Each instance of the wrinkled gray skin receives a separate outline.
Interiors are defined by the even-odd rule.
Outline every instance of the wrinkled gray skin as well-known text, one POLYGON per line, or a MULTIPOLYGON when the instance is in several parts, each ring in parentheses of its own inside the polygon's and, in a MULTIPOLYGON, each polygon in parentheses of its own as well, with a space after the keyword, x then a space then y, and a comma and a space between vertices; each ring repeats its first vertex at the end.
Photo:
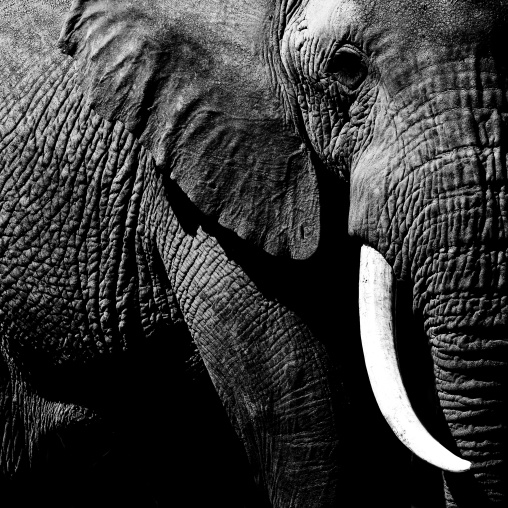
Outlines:
MULTIPOLYGON (((260 489, 274 507, 408 505, 395 465, 405 457, 374 414, 357 348, 355 286, 357 245, 367 243, 386 257, 407 297, 402 305, 408 313, 400 347, 414 362, 414 385, 429 383, 428 403, 413 402, 427 415, 427 426, 452 450, 473 462, 472 474, 445 475, 442 490, 429 506, 486 506, 506 504, 507 313, 506 116, 508 112, 505 41, 508 1, 252 0, 170 1, 97 0, 24 2, 8 0, 1 5, 0 129, 0 309, 5 377, 2 405, 4 432, 1 458, 3 471, 11 475, 37 447, 37 440, 53 431, 94 422, 134 375, 122 362, 165 341, 178 342, 188 331, 243 446, 260 489)), ((170 355, 157 365, 167 371, 169 387, 179 359, 170 355)), ((425 388, 411 391, 424 398, 425 388)))

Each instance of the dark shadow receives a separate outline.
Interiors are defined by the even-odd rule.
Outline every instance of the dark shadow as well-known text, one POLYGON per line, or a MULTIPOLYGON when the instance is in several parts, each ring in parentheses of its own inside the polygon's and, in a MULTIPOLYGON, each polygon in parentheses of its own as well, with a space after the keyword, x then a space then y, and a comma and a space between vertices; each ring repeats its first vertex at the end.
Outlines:
MULTIPOLYGON (((414 410, 422 423, 432 435, 441 441, 440 422, 439 416, 441 413, 435 387, 433 364, 430 348, 421 317, 413 314, 413 290, 411 285, 399 282, 397 286, 396 317, 396 327, 397 351, 401 373, 405 387, 414 410)), ((418 457, 412 454, 408 476, 409 490, 412 508, 445 508, 444 490, 441 470, 425 462, 418 457)))
POLYGON ((87 424, 80 423, 48 433, 40 439, 32 465, 25 460, 15 476, 0 478, 1 506, 7 508, 22 508, 34 506, 49 506, 60 508, 108 507, 163 508, 184 505, 189 507, 218 506, 229 508, 261 508, 269 506, 256 486, 245 453, 228 420, 226 414, 203 366, 192 361, 195 349, 186 328, 181 326, 174 330, 160 330, 159 335, 138 345, 115 361, 97 362, 87 372, 73 373, 54 371, 55 379, 45 382, 44 397, 48 400, 62 400, 57 396, 66 391, 57 389, 56 385, 67 375, 80 396, 80 402, 92 408, 100 417, 87 424))
POLYGON ((349 191, 347 184, 322 170, 319 174, 322 216, 321 242, 315 255, 303 262, 273 257, 254 247, 231 232, 224 229, 198 211, 173 181, 166 180, 166 190, 178 219, 190 234, 200 224, 207 233, 217 238, 227 255, 241 266, 263 294, 270 299, 276 299, 299 316, 309 326, 315 337, 327 348, 332 366, 330 376, 337 419, 338 434, 343 438, 339 445, 341 457, 340 506, 390 506, 394 508, 410 508, 411 493, 410 453, 396 438, 379 411, 373 396, 364 363, 359 332, 358 297, 359 257, 361 245, 347 234, 349 191))

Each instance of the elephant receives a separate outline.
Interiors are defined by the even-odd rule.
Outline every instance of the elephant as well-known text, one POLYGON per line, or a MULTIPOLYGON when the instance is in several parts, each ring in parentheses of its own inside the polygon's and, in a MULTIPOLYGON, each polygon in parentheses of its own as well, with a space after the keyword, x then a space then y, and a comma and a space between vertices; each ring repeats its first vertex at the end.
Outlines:
POLYGON ((1 409, 3 432, 0 458, 6 486, 44 485, 56 470, 55 492, 64 489, 63 503, 79 496, 92 504, 87 490, 96 483, 114 485, 106 504, 143 506, 136 490, 117 497, 138 475, 166 490, 185 493, 189 507, 217 499, 225 506, 319 507, 380 505, 437 507, 502 506, 506 503, 508 337, 506 172, 507 66, 503 34, 508 25, 508 3, 504 0, 250 0, 148 0, 7 0, 2 6, 0 65, 0 233, 1 409), (93 474, 82 466, 115 449, 116 458, 93 474), (152 450, 167 441, 159 458, 138 450, 134 436, 152 450), (59 453, 52 452, 57 440, 67 443, 59 453), (168 462, 182 470, 176 475, 166 468, 168 462))

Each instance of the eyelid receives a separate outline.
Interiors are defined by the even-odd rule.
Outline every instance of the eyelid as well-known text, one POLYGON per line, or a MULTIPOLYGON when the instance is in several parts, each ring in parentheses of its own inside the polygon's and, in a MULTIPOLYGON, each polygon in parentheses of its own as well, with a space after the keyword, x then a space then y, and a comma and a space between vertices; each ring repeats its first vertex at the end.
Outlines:
POLYGON ((345 44, 338 47, 333 48, 326 59, 322 68, 323 73, 328 76, 332 75, 336 75, 338 81, 348 88, 353 89, 357 88, 366 77, 368 69, 365 55, 357 48, 350 44, 345 44))
POLYGON ((348 43, 349 44, 345 44, 338 46, 334 46, 329 52, 324 62, 323 68, 325 68, 333 59, 339 55, 344 54, 349 54, 353 56, 357 57, 363 62, 365 62, 365 55, 359 49, 352 45, 348 43))
POLYGON ((355 46, 354 45, 349 43, 346 43, 341 45, 337 46, 333 49, 333 53, 336 53, 341 51, 345 51, 353 53, 359 56, 359 57, 363 57, 363 52, 355 46))

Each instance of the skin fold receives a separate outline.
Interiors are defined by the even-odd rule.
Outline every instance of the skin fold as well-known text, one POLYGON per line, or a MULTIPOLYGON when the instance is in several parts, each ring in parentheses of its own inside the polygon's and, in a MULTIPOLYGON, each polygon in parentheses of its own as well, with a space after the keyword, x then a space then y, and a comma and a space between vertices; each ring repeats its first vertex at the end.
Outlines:
MULTIPOLYGON (((111 0, 39 1, 8 0, 0 8, 0 293, 1 364, 0 373, 0 463, 6 492, 16 492, 20 484, 59 493, 54 506, 69 506, 69 495, 78 506, 165 506, 184 495, 188 505, 303 507, 366 506, 488 507, 506 504, 506 382, 508 374, 506 260, 506 58, 503 48, 508 6, 505 1, 277 0, 192 2, 111 0), (471 473, 445 475, 411 456, 393 436, 377 410, 368 383, 358 340, 358 254, 362 243, 377 249, 391 266, 398 282, 397 327, 399 364, 412 404, 426 427, 444 446, 472 462, 471 473), (94 498, 94 490, 105 483, 111 494, 94 498)), ((27 492, 11 506, 33 502, 27 492)))

